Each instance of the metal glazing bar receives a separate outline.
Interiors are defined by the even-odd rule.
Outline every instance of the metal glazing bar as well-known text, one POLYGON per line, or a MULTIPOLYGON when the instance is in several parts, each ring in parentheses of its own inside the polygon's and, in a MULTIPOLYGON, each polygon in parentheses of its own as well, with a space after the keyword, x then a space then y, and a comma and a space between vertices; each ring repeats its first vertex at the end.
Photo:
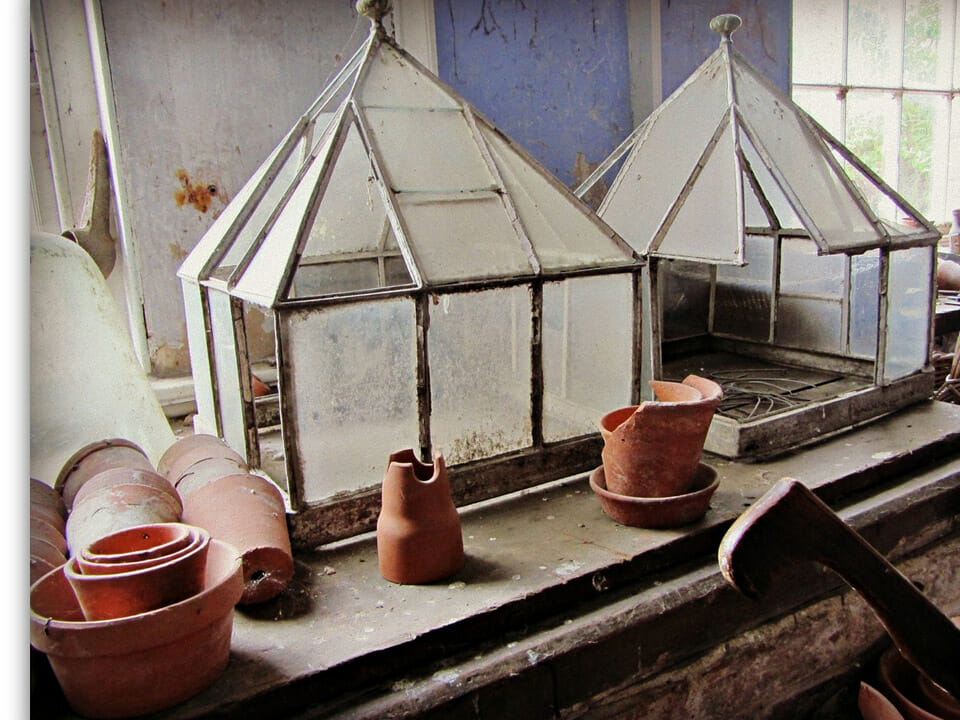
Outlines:
POLYGON ((417 384, 419 431, 419 438, 421 457, 424 461, 432 461, 431 422, 432 403, 431 396, 431 384, 429 358, 429 333, 430 315, 429 311, 430 299, 430 294, 422 291, 415 300, 417 343, 417 384))
POLYGON ((543 281, 537 280, 531 283, 531 332, 530 341, 531 387, 530 395, 531 403, 531 424, 532 446, 537 447, 542 447, 544 440, 543 432, 544 380, 542 336, 543 298, 543 281))

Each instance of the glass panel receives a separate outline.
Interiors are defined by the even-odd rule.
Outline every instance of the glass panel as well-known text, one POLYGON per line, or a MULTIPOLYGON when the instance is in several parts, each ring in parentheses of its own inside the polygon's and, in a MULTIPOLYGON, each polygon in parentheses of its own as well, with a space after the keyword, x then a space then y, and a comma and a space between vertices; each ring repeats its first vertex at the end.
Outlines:
POLYGON ((945 202, 944 188, 947 156, 937 150, 947 147, 948 100, 941 97, 906 93, 903 97, 902 108, 899 178, 899 193, 924 216, 932 216, 945 202))
POLYGON ((357 96, 361 104, 368 107, 412 107, 455 108, 459 105, 447 94, 435 80, 423 74, 395 49, 385 43, 381 43, 375 56, 369 64, 366 76, 362 80, 357 90, 357 96))
POLYGON ((328 294, 361 291, 379 287, 380 283, 378 260, 374 259, 309 265, 301 264, 295 276, 290 294, 291 298, 314 297, 328 294))
POLYGON ((715 297, 714 332, 765 342, 769 340, 772 287, 772 265, 773 261, 772 242, 766 237, 746 236, 745 257, 748 264, 742 267, 722 265, 717 266, 717 277, 715 297))
POLYGON ((415 305, 412 300, 405 298, 334 306, 281 314, 284 355, 290 379, 281 397, 292 419, 304 499, 311 503, 343 492, 378 486, 389 454, 399 449, 419 446, 415 305))
POLYGON ((660 284, 662 299, 662 328, 664 339, 668 340, 703 335, 708 332, 711 274, 710 266, 700 263, 677 261, 662 261, 660 265, 660 284))
POLYGON ((640 141, 635 145, 599 211, 602 218, 638 251, 645 252, 664 216, 681 190, 728 107, 727 96, 727 76, 722 67, 722 56, 716 52, 709 61, 645 121, 639 136, 640 141))
POLYGON ((780 292, 787 294, 802 294, 842 298, 844 287, 845 255, 817 255, 817 244, 810 240, 784 238, 781 245, 780 292))
POLYGON ((904 86, 914 88, 935 88, 946 89, 950 87, 952 64, 952 44, 949 34, 954 22, 951 13, 954 3, 944 0, 907 0, 905 17, 904 68, 904 86))
POLYGON ((210 314, 210 327, 214 352, 218 411, 221 425, 221 436, 233 448, 245 456, 246 450, 245 417, 238 366, 238 353, 244 349, 237 349, 231 302, 231 297, 224 292, 207 292, 210 314))
POLYGON ((632 262, 629 251, 617 245, 604 230, 583 211, 577 201, 561 186, 538 171, 497 133, 482 122, 480 128, 527 234, 544 270, 560 270, 632 262))
POLYGON ((842 79, 842 58, 843 4, 832 0, 793 0, 793 19, 792 64, 793 82, 841 85, 842 79))
POLYGON ((531 382, 530 359, 531 305, 530 291, 527 285, 482 292, 440 295, 438 305, 431 305, 428 338, 432 408, 431 427, 433 448, 442 453, 449 464, 489 457, 531 446, 531 382))
POLYGON ((721 136, 657 249, 653 251, 660 257, 703 259, 718 262, 737 263, 741 261, 741 228, 743 224, 742 209, 738 195, 739 164, 735 161, 732 127, 728 126, 721 136))
POLYGON ((509 277, 532 273, 529 255, 508 216, 501 197, 493 193, 467 193, 450 196, 402 193, 397 197, 420 268, 425 280, 433 283, 470 278, 509 277))
POLYGON ((934 248, 912 248, 891 253, 888 292, 887 339, 885 365, 885 379, 889 381, 908 375, 924 367, 928 360, 931 300, 930 296, 934 248))
MULTIPOLYGON (((948 174, 945 206, 936 220, 942 223, 950 223, 952 219, 952 210, 960 207, 960 153, 955 152, 948 154, 948 174)), ((960 148, 960 103, 953 108, 951 114, 949 148, 960 148)), ((958 83, 960 81, 960 66, 957 70, 958 83)), ((957 55, 960 60, 960 48, 958 48, 957 55)), ((958 3, 958 14, 960 14, 960 3, 958 3)))
POLYGON ((630 404, 632 383, 633 311, 632 275, 625 274, 570 279, 562 282, 545 283, 543 291, 543 327, 544 409, 543 428, 545 441, 552 442, 596 432, 598 419, 607 412, 630 404))
POLYGON ((844 136, 842 105, 834 88, 811 88, 795 87, 792 92, 792 100, 811 116, 832 135, 842 141, 844 136))
POLYGON ((396 192, 433 192, 493 189, 498 188, 461 111, 401 110, 370 108, 364 114, 371 133, 371 142, 375 147, 381 160, 388 185, 396 192))
MULTIPOLYGON (((749 138, 741 135, 741 146, 745 157, 759 184, 765 198, 772 208, 781 228, 805 230, 785 194, 766 167, 749 138)), ((769 222, 746 177, 744 181, 745 204, 746 224, 751 227, 769 227, 769 222)))
POLYGON ((765 82, 746 67, 737 65, 734 69, 738 100, 752 141, 769 154, 771 161, 787 179, 800 204, 834 250, 874 247, 879 239, 876 232, 824 155, 824 149, 795 113, 786 112, 776 93, 765 82))
POLYGON ((842 310, 840 302, 785 296, 781 296, 778 302, 776 334, 776 340, 778 344, 816 351, 839 353, 842 349, 841 326, 841 316, 842 310))
POLYGON ((901 2, 878 2, 874 0, 849 0, 848 21, 848 84, 857 85, 899 87, 901 79, 901 59, 903 18, 901 2))
POLYGON ((206 326, 207 321, 202 303, 202 293, 212 294, 218 291, 202 287, 191 281, 184 279, 181 283, 185 314, 188 345, 194 386, 194 394, 198 415, 205 428, 217 428, 216 423, 213 378, 209 370, 210 361, 207 343, 206 326))
POLYGON ((876 358, 876 350, 879 308, 879 252, 875 250, 859 256, 851 256, 851 286, 849 338, 851 354, 872 358, 876 358))
MULTIPOLYGON (((847 97, 847 113, 846 146, 865 164, 892 187, 896 184, 897 170, 897 155, 899 128, 899 108, 896 100, 887 93, 851 90, 847 97)), ((894 219, 898 215, 891 201, 870 181, 866 180, 856 172, 848 172, 870 206, 880 217, 894 219)))

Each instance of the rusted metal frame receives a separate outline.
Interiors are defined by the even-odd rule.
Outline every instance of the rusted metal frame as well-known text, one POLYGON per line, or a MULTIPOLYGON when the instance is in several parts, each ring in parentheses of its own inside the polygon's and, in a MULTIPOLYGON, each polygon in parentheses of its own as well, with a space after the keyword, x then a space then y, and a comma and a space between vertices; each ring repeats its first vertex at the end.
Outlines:
POLYGON ((890 250, 887 246, 879 249, 879 263, 878 290, 879 300, 876 356, 875 369, 875 384, 883 386, 888 384, 885 376, 889 299, 888 293, 889 289, 890 250))
POLYGON ((544 380, 542 334, 543 300, 543 284, 541 280, 536 280, 530 284, 531 308, 531 330, 530 343, 531 383, 530 396, 531 430, 532 444, 534 448, 542 448, 544 444, 543 425, 544 391, 544 380))
POLYGON ((873 360, 797 347, 771 344, 762 341, 750 340, 727 334, 718 333, 711 336, 711 346, 714 351, 721 351, 750 356, 766 361, 785 364, 865 378, 869 378, 873 370, 873 360))
POLYGON ((843 296, 833 296, 820 293, 806 292, 781 291, 779 296, 789 298, 804 299, 828 302, 839 304, 843 303, 843 296))
POLYGON ((791 207, 810 236, 822 250, 830 250, 824 235, 807 211, 787 179, 777 166, 770 154, 737 109, 737 117, 741 128, 748 138, 756 151, 762 163, 783 193, 791 207))
POLYGON ((649 380, 658 380, 662 378, 662 360, 660 344, 662 340, 662 307, 660 295, 659 268, 660 258, 650 257, 645 271, 641 276, 641 304, 643 316, 641 343, 649 351, 642 353, 640 395, 640 399, 654 399, 649 384, 649 380))
POLYGON ((851 274, 853 270, 853 265, 851 257, 846 253, 844 256, 844 267, 842 280, 841 299, 841 330, 842 348, 845 355, 851 354, 849 333, 850 335, 850 327, 851 295, 852 287, 851 274))
POLYGON ((381 260, 388 257, 402 257, 402 254, 397 250, 378 250, 374 251, 349 252, 335 255, 317 256, 313 257, 301 258, 300 266, 311 266, 332 265, 353 262, 368 260, 381 260))
MULTIPOLYGON (((295 176, 285 190, 279 201, 273 208, 262 226, 227 279, 227 286, 230 290, 237 285, 256 255, 295 191, 318 155, 317 150, 312 150, 307 154, 306 159, 302 160, 295 176)), ((331 121, 331 127, 336 125, 334 132, 339 135, 333 138, 324 162, 325 166, 322 171, 318 184, 323 183, 325 176, 329 174, 329 167, 332 163, 333 157, 338 153, 343 144, 342 113, 331 121)), ((274 295, 271 305, 277 302, 278 297, 284 296, 286 292, 279 292, 274 295)), ((282 280, 277 288, 285 288, 282 280)))
POLYGON ((245 453, 250 467, 260 467, 260 451, 258 429, 256 419, 256 411, 252 383, 252 371, 250 366, 244 312, 244 302, 238 298, 230 297, 231 314, 233 322, 235 354, 237 359, 237 368, 240 381, 241 399, 243 410, 243 416, 245 447, 245 453))
POLYGON ((303 488, 303 479, 302 464, 295 439, 301 436, 292 406, 296 401, 292 394, 292 375, 285 357, 285 349, 288 341, 285 330, 288 313, 279 307, 274 313, 274 326, 277 368, 278 368, 278 401, 281 426, 281 434, 284 450, 284 460, 287 491, 291 506, 297 512, 306 506, 303 488))
POLYGON ((393 226, 395 238, 414 285, 418 288, 424 287, 424 280, 416 254, 408 240, 408 231, 404 222, 398 206, 394 186, 389 177, 381 166, 373 145, 372 136, 364 114, 362 110, 355 101, 351 101, 361 141, 364 145, 375 177, 378 181, 377 185, 386 214, 393 226))
MULTIPOLYGON (((202 312, 207 360, 207 369, 211 385, 211 393, 213 402, 214 430, 218 437, 222 437, 223 433, 221 417, 219 384, 215 358, 215 343, 212 326, 212 318, 208 295, 209 292, 219 292, 200 285, 198 289, 202 312)), ((201 368, 193 368, 193 373, 199 373, 201 368)))
POLYGON ((431 381, 429 358, 430 293, 422 291, 415 298, 417 373, 418 427, 421 459, 426 462, 432 461, 431 418, 432 412, 431 381))
POLYGON ((296 298, 286 298, 278 300, 274 307, 281 307, 293 310, 321 306, 326 307, 335 305, 374 301, 395 297, 412 295, 417 291, 416 287, 409 283, 404 285, 366 291, 359 293, 348 291, 319 296, 296 298))
POLYGON ((644 356, 643 331, 644 327, 643 316, 642 288, 643 284, 642 275, 650 270, 649 265, 644 268, 639 268, 631 273, 632 307, 633 312, 631 349, 632 353, 631 394, 630 400, 631 404, 639 404, 641 400, 643 384, 643 370, 644 356))
POLYGON ((731 44, 730 34, 723 34, 719 49, 727 66, 727 93, 729 106, 729 119, 731 127, 735 162, 737 166, 735 170, 735 188, 737 208, 738 240, 739 257, 743 260, 745 249, 745 201, 743 183, 743 166, 744 158, 741 145, 739 127, 737 122, 738 106, 737 90, 730 56, 731 44))
MULTIPOLYGON (((722 135, 731 121, 730 113, 724 112, 713 134, 696 162, 680 192, 671 205, 650 242, 647 252, 651 255, 656 254, 666 235, 704 168, 709 160, 722 135)), ((738 222, 742 228, 742 217, 738 222)), ((742 245, 742 232, 740 241, 742 245)))
POLYGON ((778 325, 779 311, 779 300, 781 296, 781 271, 782 239, 778 233, 773 236, 773 248, 771 262, 771 301, 768 330, 768 342, 773 345, 776 341, 776 333, 778 325))
MULTIPOLYGON (((936 267, 938 260, 937 247, 933 247, 929 250, 932 254, 931 261, 931 271, 929 281, 930 285, 929 316, 927 354, 925 364, 925 369, 932 369, 933 359, 933 354, 935 347, 935 327, 936 309, 938 290, 937 288, 936 267)), ((955 357, 952 365, 957 368, 957 364, 960 359, 960 353, 955 351, 955 357)))
POLYGON ((467 104, 463 105, 463 115, 473 138, 487 167, 495 182, 500 189, 499 198, 506 210, 509 220, 525 251, 534 273, 539 274, 542 268, 539 258, 531 240, 528 235, 502 177, 498 167, 485 140, 478 128, 471 107, 467 104))

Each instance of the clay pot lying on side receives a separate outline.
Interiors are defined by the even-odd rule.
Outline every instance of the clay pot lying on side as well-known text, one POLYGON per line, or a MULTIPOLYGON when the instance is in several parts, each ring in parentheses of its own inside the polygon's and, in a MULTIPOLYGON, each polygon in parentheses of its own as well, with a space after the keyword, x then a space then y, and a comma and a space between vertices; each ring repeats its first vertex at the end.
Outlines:
POLYGON ((158 462, 157 471, 167 479, 170 483, 175 485, 188 468, 201 461, 212 458, 229 458, 241 464, 246 472, 247 467, 245 458, 216 436, 207 434, 195 434, 180 439, 168 448, 158 462))
MULTIPOLYGON (((190 528, 188 536, 192 539, 186 546, 172 551, 168 555, 123 563, 117 562, 100 564, 83 559, 83 551, 66 562, 64 572, 74 591, 83 611, 86 620, 107 620, 151 611, 183 600, 199 592, 202 587, 210 540, 210 534, 200 528, 190 528)), ((148 530, 152 526, 141 526, 148 530)))
POLYGON ((81 487, 91 478, 107 470, 118 468, 127 468, 154 471, 153 466, 141 448, 128 440, 118 438, 98 441, 82 448, 65 463, 55 483, 55 487, 61 492, 67 511, 72 509, 75 498, 81 487))
POLYGON ((662 381, 649 381, 658 400, 619 409, 605 415, 600 419, 600 429, 604 442, 602 453, 606 489, 615 494, 638 497, 665 497, 682 495, 689 490, 700 462, 703 446, 714 414, 722 399, 722 390, 717 383, 691 374, 681 383, 662 381))
POLYGON ((213 538, 229 543, 236 548, 242 560, 244 586, 240 604, 254 604, 269 600, 281 593, 293 577, 294 565, 284 503, 280 491, 270 482, 252 473, 222 477, 184 496, 183 522, 205 528, 213 538))
POLYGON ((38 506, 51 510, 61 517, 64 522, 67 516, 67 509, 63 499, 59 491, 48 485, 34 478, 30 478, 30 502, 31 508, 38 506))
POLYGON ((222 673, 228 664, 235 604, 242 593, 241 565, 235 549, 214 539, 210 544, 202 591, 182 601, 150 612, 113 620, 85 621, 79 602, 61 567, 45 575, 30 590, 30 637, 32 646, 46 655, 69 704, 76 713, 89 718, 124 718, 163 710, 187 699, 211 685, 222 673))
POLYGON ((382 507, 377 524, 377 548, 380 573, 387 580, 401 584, 424 584, 444 579, 459 571, 465 562, 460 519, 452 498, 443 455, 436 453, 432 464, 420 462, 411 448, 391 454, 382 484, 382 507))
POLYGON ((181 497, 185 497, 196 490, 222 477, 230 475, 243 475, 248 473, 249 468, 245 463, 234 458, 214 457, 198 461, 189 466, 173 483, 181 497))

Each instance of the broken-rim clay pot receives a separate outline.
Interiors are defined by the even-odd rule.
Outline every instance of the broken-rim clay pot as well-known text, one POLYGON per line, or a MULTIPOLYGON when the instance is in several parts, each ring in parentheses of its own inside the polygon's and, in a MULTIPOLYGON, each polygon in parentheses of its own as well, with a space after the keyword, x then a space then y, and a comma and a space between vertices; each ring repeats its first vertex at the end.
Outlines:
POLYGON ((589 480, 590 487, 598 496, 604 513, 620 524, 636 527, 651 528, 669 528, 689 524, 702 518, 709 508, 711 498, 719 485, 719 477, 714 469, 702 462, 695 471, 693 481, 688 493, 667 497, 633 497, 610 492, 606 486, 603 466, 596 468, 591 474, 589 480))
POLYGON ((85 621, 74 591, 60 566, 33 585, 30 594, 30 645, 45 654, 70 706, 78 714, 92 718, 122 718, 160 711, 185 700, 209 686, 222 674, 228 662, 235 604, 242 593, 241 563, 235 549, 217 540, 211 540, 202 591, 180 602, 146 613, 106 621, 85 621))
POLYGON ((217 436, 206 434, 194 434, 179 439, 164 452, 157 465, 157 471, 174 485, 192 465, 201 461, 212 458, 227 458, 232 459, 241 464, 247 470, 246 459, 217 436))
POLYGON ((283 497, 278 488, 266 479, 250 474, 224 476, 185 496, 182 522, 204 528, 215 538, 235 546, 242 560, 244 588, 239 604, 255 604, 269 600, 278 595, 286 588, 293 576, 294 565, 283 497))
POLYGON ((183 600, 197 593, 202 589, 211 535, 200 528, 192 528, 189 534, 192 539, 188 545, 164 557, 152 558, 130 563, 107 563, 101 566, 80 559, 77 555, 66 562, 64 573, 72 587, 86 619, 91 621, 114 619, 151 611, 183 600))
POLYGON ((98 540, 80 551, 81 568, 85 571, 85 564, 126 564, 166 557, 190 544, 193 539, 192 526, 182 523, 159 523, 150 525, 127 528, 98 540))
POLYGON ((191 465, 173 482, 181 498, 222 477, 230 475, 240 475, 247 474, 249 469, 246 463, 230 457, 214 457, 201 460, 191 465))
POLYGON ((604 443, 602 457, 607 487, 611 492, 622 495, 650 498, 682 495, 689 490, 701 458, 704 442, 715 412, 722 399, 722 389, 717 383, 691 374, 681 383, 665 381, 649 381, 658 399, 612 411, 602 417, 599 424, 604 443))
POLYGON ((89 480, 104 471, 116 468, 128 468, 154 471, 153 467, 143 450, 133 442, 120 438, 115 438, 98 441, 85 446, 79 450, 65 462, 57 478, 54 486, 61 494, 67 510, 71 510, 79 489, 89 480))
POLYGON ((460 518, 452 499, 444 458, 441 453, 434 453, 434 463, 422 463, 411 448, 390 454, 382 485, 382 505, 377 524, 377 548, 380 573, 386 580, 400 584, 426 584, 447 578, 460 570, 465 562, 460 518))

